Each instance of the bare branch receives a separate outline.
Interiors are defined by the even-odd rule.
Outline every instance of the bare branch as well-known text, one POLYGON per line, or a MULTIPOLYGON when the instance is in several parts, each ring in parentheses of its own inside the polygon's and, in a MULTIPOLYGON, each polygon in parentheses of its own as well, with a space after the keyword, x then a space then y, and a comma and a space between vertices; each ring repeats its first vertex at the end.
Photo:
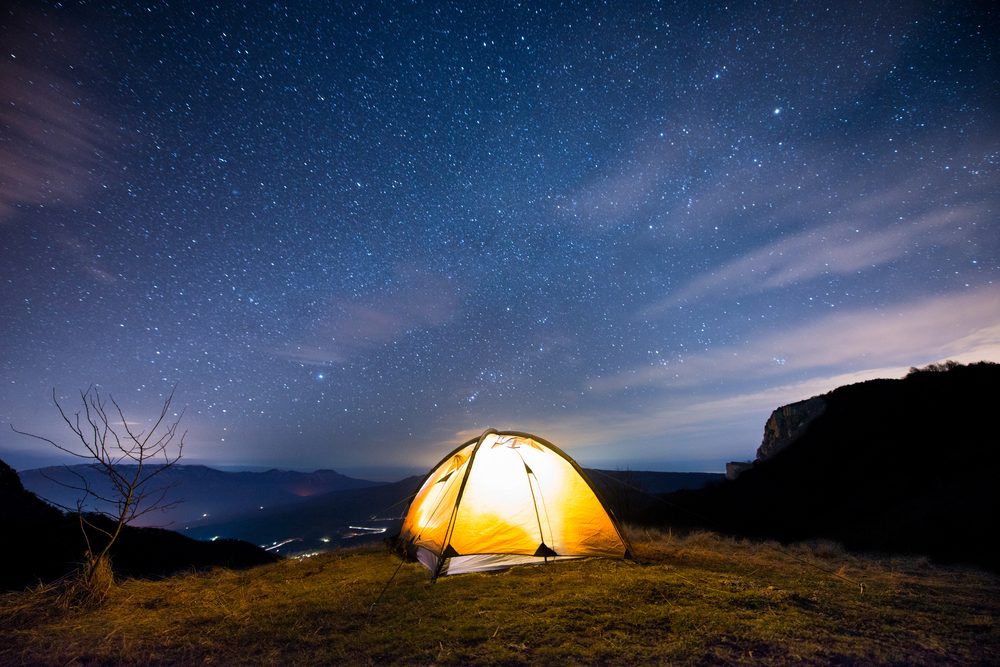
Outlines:
MULTIPOLYGON (((156 488, 149 486, 151 481, 176 464, 181 459, 186 432, 177 437, 182 411, 172 423, 168 421, 176 384, 165 399, 158 415, 149 429, 135 430, 129 423, 120 404, 109 394, 106 399, 95 385, 91 385, 80 393, 81 409, 70 417, 59 401, 54 388, 52 398, 60 416, 78 443, 72 447, 46 437, 21 431, 11 426, 14 432, 42 441, 60 451, 80 459, 88 460, 107 482, 109 489, 96 489, 89 479, 78 471, 66 468, 78 481, 74 483, 46 477, 57 484, 80 494, 75 509, 87 550, 87 570, 92 571, 99 561, 105 560, 125 525, 150 512, 172 507, 177 501, 167 502, 167 493, 174 486, 170 484, 156 488), (114 408, 109 413, 108 403, 114 408)), ((75 510, 56 504, 67 511, 75 510)))

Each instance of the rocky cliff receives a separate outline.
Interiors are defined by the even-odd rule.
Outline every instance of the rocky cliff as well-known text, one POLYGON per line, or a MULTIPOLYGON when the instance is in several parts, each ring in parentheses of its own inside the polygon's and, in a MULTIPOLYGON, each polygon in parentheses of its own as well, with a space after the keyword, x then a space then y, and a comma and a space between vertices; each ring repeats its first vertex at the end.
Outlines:
POLYGON ((823 414, 826 408, 826 402, 823 396, 817 396, 782 406, 774 410, 765 424, 762 442, 757 450, 755 460, 751 462, 734 461, 726 464, 726 480, 734 480, 758 463, 768 460, 797 440, 819 416, 823 414))
POLYGON ((826 410, 826 403, 823 396, 818 396, 782 406, 774 410, 765 424, 762 443, 756 452, 756 461, 760 462, 769 459, 795 441, 809 426, 818 417, 826 410))

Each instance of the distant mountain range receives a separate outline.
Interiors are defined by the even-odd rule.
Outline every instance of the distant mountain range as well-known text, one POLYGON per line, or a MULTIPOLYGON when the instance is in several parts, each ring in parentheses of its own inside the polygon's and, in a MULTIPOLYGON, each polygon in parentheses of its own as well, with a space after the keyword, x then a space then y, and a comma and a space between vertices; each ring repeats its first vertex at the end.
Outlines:
MULTIPOLYGON (((423 478, 414 476, 391 484, 374 485, 367 488, 340 490, 300 499, 296 502, 253 511, 218 522, 199 522, 180 529, 187 535, 201 539, 232 537, 250 541, 286 553, 328 548, 388 537, 398 532, 403 515, 423 478), (287 540, 294 540, 282 547, 274 547, 287 540)), ((722 473, 675 473, 671 472, 587 470, 590 477, 616 514, 626 519, 655 500, 655 494, 687 488, 698 488, 723 478, 722 473)))
MULTIPOLYGON (((176 504, 140 517, 135 525, 172 528, 176 530, 195 525, 218 522, 226 519, 245 516, 261 510, 295 503, 303 499, 331 492, 372 487, 380 483, 348 477, 331 470, 318 470, 310 473, 276 470, 261 472, 225 472, 199 465, 174 465, 155 479, 155 487, 166 491, 165 502, 176 504)), ((42 498, 61 507, 75 509, 80 492, 74 489, 84 481, 100 495, 115 497, 104 474, 88 465, 72 465, 28 470, 20 472, 20 479, 25 488, 42 498)))
MULTIPOLYGON (((316 549, 327 549, 391 536, 398 530, 401 518, 423 478, 414 476, 390 484, 351 478, 328 469, 308 473, 273 470, 262 472, 225 472, 198 465, 177 465, 165 471, 156 483, 167 490, 166 500, 178 502, 174 506, 142 516, 138 525, 164 527, 197 539, 237 538, 270 548, 274 553, 294 553, 316 549)), ((588 470, 588 474, 617 514, 625 520, 649 503, 655 494, 698 487, 723 478, 722 474, 608 470, 588 470)), ((81 492, 72 489, 81 485, 81 478, 99 493, 107 491, 107 479, 91 466, 79 465, 26 470, 20 473, 23 486, 43 499, 73 509, 81 492)))
POLYGON ((988 535, 996 524, 1000 502, 997 479, 1000 468, 1000 431, 996 417, 1000 386, 1000 365, 985 362, 966 366, 951 363, 913 370, 901 380, 877 380, 841 387, 827 394, 777 409, 769 420, 756 462, 730 469, 735 479, 697 490, 669 493, 643 513, 644 523, 701 526, 740 534, 790 540, 828 538, 857 549, 925 554, 942 560, 972 562, 1000 570, 1000 556, 988 535))

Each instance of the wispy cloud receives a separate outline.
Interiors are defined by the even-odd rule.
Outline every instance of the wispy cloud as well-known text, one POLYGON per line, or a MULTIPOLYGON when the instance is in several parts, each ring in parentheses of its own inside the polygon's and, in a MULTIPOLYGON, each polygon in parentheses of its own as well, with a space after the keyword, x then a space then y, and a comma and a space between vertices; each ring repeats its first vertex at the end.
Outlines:
POLYGON ((3 92, 4 103, 0 108, 0 125, 5 139, 0 144, 0 223, 9 222, 21 205, 71 206, 97 185, 113 136, 102 116, 87 105, 75 82, 83 63, 74 49, 68 29, 21 7, 13 15, 11 23, 4 33, 4 52, 0 60, 0 88, 3 92))
POLYGON ((101 283, 110 284, 117 282, 118 278, 105 268, 98 252, 88 243, 76 236, 65 232, 58 232, 53 235, 57 244, 64 249, 71 262, 85 275, 101 283))
POLYGON ((892 196, 879 196, 860 201, 845 211, 842 220, 784 236, 732 260, 696 278, 656 303, 642 310, 641 317, 653 316, 681 304, 716 295, 724 291, 730 297, 761 292, 811 280, 821 276, 846 275, 863 272, 892 262, 917 249, 959 242, 963 236, 955 231, 965 223, 979 220, 986 210, 976 206, 942 207, 902 221, 878 225, 867 220, 875 211, 891 214, 892 196))
POLYGON ((415 331, 443 325, 457 315, 459 303, 456 289, 446 280, 438 276, 410 275, 404 285, 393 290, 373 294, 364 300, 333 300, 327 310, 308 325, 300 342, 277 351, 278 356, 304 364, 325 365, 344 363, 361 354, 415 331))
POLYGON ((660 365, 637 368, 593 381, 590 386, 599 391, 616 391, 635 386, 656 385, 673 388, 692 387, 728 379, 774 377, 799 372, 824 372, 828 369, 880 367, 926 363, 948 358, 1000 360, 1000 286, 989 286, 977 290, 935 297, 879 310, 867 309, 834 314, 752 340, 745 345, 724 347, 660 365))
POLYGON ((569 205, 560 205, 562 213, 571 215, 586 225, 593 227, 612 227, 624 223, 644 208, 656 181, 660 179, 666 163, 665 156, 648 155, 646 159, 635 162, 618 175, 605 174, 587 183, 569 197, 569 205))

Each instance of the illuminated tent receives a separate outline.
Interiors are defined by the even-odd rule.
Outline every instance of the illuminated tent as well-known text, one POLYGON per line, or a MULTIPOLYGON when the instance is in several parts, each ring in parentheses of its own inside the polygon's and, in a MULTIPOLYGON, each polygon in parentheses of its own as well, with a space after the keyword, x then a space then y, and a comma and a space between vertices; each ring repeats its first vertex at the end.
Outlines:
POLYGON ((515 565, 583 557, 629 557, 630 549, 624 534, 579 465, 557 447, 540 438, 525 433, 488 431, 458 447, 433 468, 410 504, 398 538, 405 551, 430 569, 434 576, 500 569, 515 565))

